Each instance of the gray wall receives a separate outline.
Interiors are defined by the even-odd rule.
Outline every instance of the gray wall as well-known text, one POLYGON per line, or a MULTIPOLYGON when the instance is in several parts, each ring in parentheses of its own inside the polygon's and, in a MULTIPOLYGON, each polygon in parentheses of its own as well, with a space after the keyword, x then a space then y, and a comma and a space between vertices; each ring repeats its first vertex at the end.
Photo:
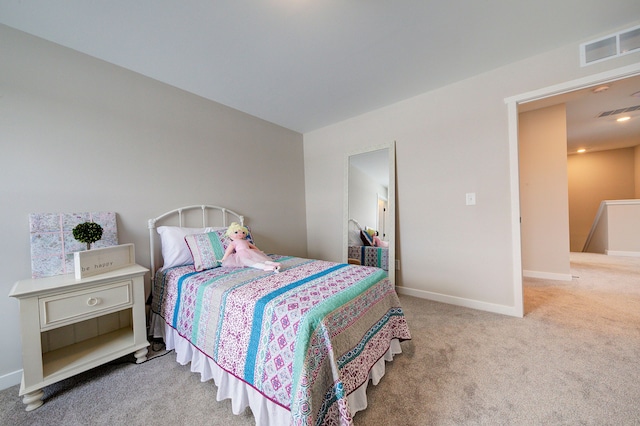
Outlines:
POLYGON ((302 135, 76 52, 0 25, 0 197, 2 204, 0 211, 0 295, 0 339, 4 347, 0 362, 0 389, 18 383, 22 366, 19 329, 18 302, 7 296, 14 281, 31 277, 28 214, 34 212, 117 211, 120 243, 135 243, 138 263, 149 266, 147 219, 180 206, 207 203, 225 206, 245 215, 255 234, 258 246, 266 251, 302 256, 307 255, 302 135))

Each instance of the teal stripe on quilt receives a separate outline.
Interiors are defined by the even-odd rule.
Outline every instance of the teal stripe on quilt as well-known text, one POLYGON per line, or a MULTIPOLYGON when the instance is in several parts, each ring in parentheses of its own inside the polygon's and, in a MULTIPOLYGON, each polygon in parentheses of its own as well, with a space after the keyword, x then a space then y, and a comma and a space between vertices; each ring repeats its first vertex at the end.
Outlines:
POLYGON ((298 335, 295 350, 293 365, 293 380, 292 395, 296 395, 303 364, 308 348, 311 336, 324 318, 332 311, 356 297, 386 277, 384 271, 377 269, 375 273, 319 304, 307 312, 302 320, 298 329, 298 335))
POLYGON ((177 324, 178 320, 179 312, 181 308, 181 296, 183 284, 185 279, 189 277, 198 273, 199 272, 194 272, 183 275, 179 279, 177 285, 176 307, 175 308, 172 322, 172 326, 177 329, 177 324))
POLYGON ((362 265, 369 266, 375 266, 379 268, 382 268, 382 249, 380 248, 375 248, 375 265, 368 265, 367 263, 367 259, 366 252, 367 246, 362 246, 361 249, 361 254, 360 258, 362 259, 362 265))
MULTIPOLYGON (((221 332, 225 319, 224 315, 227 310, 227 299, 231 293, 232 294, 235 289, 244 285, 249 284, 254 280, 262 278, 265 276, 263 275, 257 277, 253 277, 248 280, 238 283, 226 290, 222 296, 220 303, 219 318, 216 333, 216 341, 214 345, 213 359, 218 361, 218 356, 219 340, 221 336, 221 332)), ((313 262, 313 260, 294 257, 295 256, 288 256, 286 257, 275 257, 274 260, 281 263, 284 269, 289 269, 309 263, 313 262), (291 262, 284 264, 284 260, 296 260, 301 262, 299 263, 291 262)), ((248 268, 240 268, 238 271, 246 270, 248 268)))
POLYGON ((345 397, 344 388, 344 384, 341 382, 336 382, 326 393, 323 401, 320 408, 316 419, 315 426, 321 426, 324 422, 328 409, 337 401, 345 397))
POLYGON ((278 296, 295 288, 322 277, 348 266, 347 264, 338 264, 323 271, 292 283, 276 290, 264 296, 256 302, 254 309, 254 318, 248 347, 247 358, 245 365, 244 379, 250 384, 254 384, 254 372, 261 332, 264 312, 266 305, 272 300, 278 296))
POLYGON ((371 338, 378 334, 379 331, 385 327, 392 317, 405 317, 402 308, 398 307, 394 307, 389 309, 385 315, 370 328, 365 334, 362 340, 352 349, 344 354, 336 361, 339 369, 359 356, 362 352, 371 338))

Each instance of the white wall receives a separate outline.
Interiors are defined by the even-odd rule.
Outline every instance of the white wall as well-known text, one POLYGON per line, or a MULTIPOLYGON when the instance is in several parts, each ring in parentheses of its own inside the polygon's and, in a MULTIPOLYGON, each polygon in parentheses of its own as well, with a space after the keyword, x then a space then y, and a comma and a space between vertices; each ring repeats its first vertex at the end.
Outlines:
POLYGON ((339 260, 341 252, 343 174, 339 171, 347 153, 366 146, 396 141, 397 180, 397 254, 401 267, 397 279, 399 291, 437 300, 498 312, 514 314, 518 295, 514 288, 514 253, 511 217, 509 125, 504 99, 638 62, 638 53, 580 68, 578 52, 579 42, 415 97, 304 135, 308 244, 309 256, 339 260), (465 206, 465 195, 468 191, 477 193, 477 205, 465 206))
POLYGON ((640 200, 628 200, 626 204, 620 203, 609 203, 608 208, 608 237, 607 254, 640 257, 640 200))
POLYGON ((378 196, 387 197, 387 192, 386 188, 378 184, 372 179, 356 167, 350 165, 349 170, 349 201, 349 217, 358 221, 361 226, 377 229, 377 218, 378 196))
POLYGON ((19 383, 22 364, 17 300, 7 297, 13 283, 31 275, 28 214, 32 212, 62 212, 117 211, 120 243, 135 243, 137 260, 148 267, 148 240, 147 219, 181 206, 206 203, 227 206, 245 215, 254 232, 259 247, 266 251, 302 256, 307 255, 302 135, 87 56, 0 25, 0 186, 0 236, 0 313, 0 341, 4 344, 0 362, 0 388, 19 383))
POLYGON ((640 257, 640 200, 632 199, 619 199, 617 200, 604 200, 600 203, 594 224, 595 226, 585 247, 585 251, 593 253, 600 253, 617 256, 627 256, 640 257))

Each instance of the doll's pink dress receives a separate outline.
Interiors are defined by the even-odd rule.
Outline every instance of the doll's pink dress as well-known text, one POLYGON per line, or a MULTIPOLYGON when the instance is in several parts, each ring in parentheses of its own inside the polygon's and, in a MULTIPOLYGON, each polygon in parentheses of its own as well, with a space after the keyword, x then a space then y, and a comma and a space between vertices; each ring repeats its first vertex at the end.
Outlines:
POLYGON ((230 254, 222 263, 222 266, 229 267, 251 267, 257 263, 263 263, 273 261, 268 256, 258 249, 251 249, 248 240, 234 240, 235 246, 235 252, 230 254))

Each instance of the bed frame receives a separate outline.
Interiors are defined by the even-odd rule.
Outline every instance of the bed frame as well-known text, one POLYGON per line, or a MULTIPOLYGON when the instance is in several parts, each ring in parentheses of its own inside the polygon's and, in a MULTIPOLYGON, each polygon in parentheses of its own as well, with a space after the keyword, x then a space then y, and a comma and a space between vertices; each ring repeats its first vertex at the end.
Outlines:
POLYGON ((151 278, 152 287, 156 272, 159 267, 161 257, 159 244, 157 242, 157 227, 163 225, 186 227, 228 226, 228 222, 237 222, 244 226, 244 216, 234 211, 221 207, 213 205, 192 205, 172 210, 157 217, 148 220, 149 237, 150 245, 150 256, 151 278), (228 220, 231 215, 231 221, 228 220))
POLYGON ((359 223, 357 220, 350 218, 349 221, 355 224, 360 231, 363 231, 364 229, 359 223))

